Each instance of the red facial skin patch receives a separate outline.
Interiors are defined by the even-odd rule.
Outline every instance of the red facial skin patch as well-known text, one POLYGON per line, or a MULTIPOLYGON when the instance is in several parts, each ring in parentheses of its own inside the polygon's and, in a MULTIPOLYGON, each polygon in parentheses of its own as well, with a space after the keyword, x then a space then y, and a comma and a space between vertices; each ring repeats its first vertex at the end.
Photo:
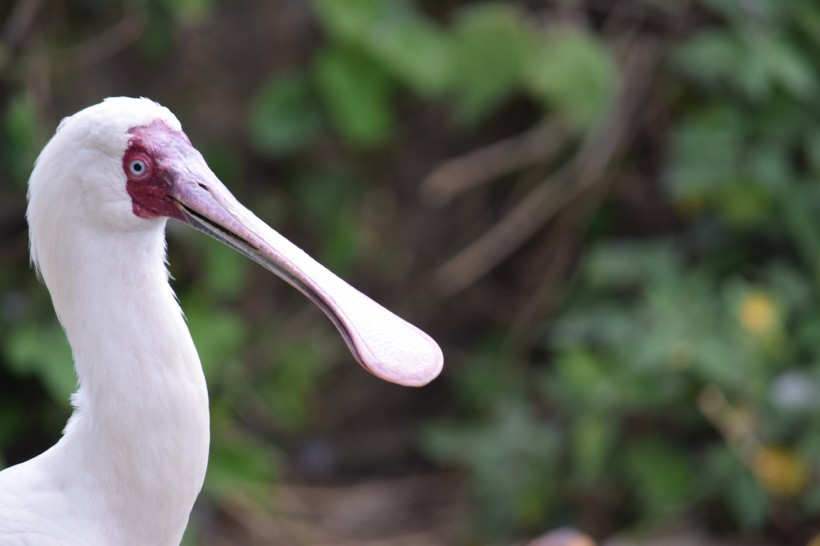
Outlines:
POLYGON ((185 220, 177 205, 169 197, 178 177, 183 176, 187 170, 186 165, 192 160, 201 161, 201 156, 192 146, 187 136, 181 131, 174 130, 163 121, 158 119, 148 125, 130 128, 128 146, 122 158, 122 166, 127 178, 126 189, 132 200, 132 209, 134 214, 142 218, 154 218, 162 216, 185 220), (136 173, 131 170, 131 163, 140 160, 144 165, 142 172, 136 173))

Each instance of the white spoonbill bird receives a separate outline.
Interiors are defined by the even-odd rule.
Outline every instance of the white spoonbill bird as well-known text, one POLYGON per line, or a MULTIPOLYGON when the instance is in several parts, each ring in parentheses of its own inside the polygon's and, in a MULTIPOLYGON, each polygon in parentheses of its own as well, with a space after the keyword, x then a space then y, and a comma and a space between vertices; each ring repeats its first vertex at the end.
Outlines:
POLYGON ((214 237, 280 276, 310 298, 333 322, 359 364, 382 379, 409 386, 425 385, 440 372, 444 358, 433 339, 346 284, 244 208, 214 175, 169 110, 147 99, 111 98, 63 120, 37 160, 29 182, 28 211, 32 260, 49 290, 57 314, 71 344, 79 386, 72 398, 74 411, 56 445, 35 458, 0 472, 0 545, 166 546, 179 544, 205 475, 209 448, 208 396, 200 361, 169 283, 165 260, 165 224, 170 217, 214 237))

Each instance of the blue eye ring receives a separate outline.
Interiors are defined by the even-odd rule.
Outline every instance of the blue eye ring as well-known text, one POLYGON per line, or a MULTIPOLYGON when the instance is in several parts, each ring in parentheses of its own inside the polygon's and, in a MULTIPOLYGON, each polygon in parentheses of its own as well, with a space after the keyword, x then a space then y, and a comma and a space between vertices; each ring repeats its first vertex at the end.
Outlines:
POLYGON ((128 166, 130 173, 136 176, 144 176, 148 171, 148 165, 146 161, 141 159, 134 159, 129 162, 128 166))

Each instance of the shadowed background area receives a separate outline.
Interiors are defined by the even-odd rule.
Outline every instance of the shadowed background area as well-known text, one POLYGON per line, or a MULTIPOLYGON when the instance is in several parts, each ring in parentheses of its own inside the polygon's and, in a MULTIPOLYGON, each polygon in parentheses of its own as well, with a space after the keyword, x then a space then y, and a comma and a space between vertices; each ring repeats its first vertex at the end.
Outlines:
POLYGON ((205 237, 169 223, 169 267, 209 382, 213 438, 208 476, 185 539, 185 545, 532 545, 820 544, 820 431, 820 208, 820 8, 809 2, 698 0, 540 0, 496 2, 453 0, 9 0, 0 6, 0 459, 0 467, 26 460, 54 443, 70 412, 68 397, 75 385, 70 352, 44 289, 28 266, 25 191, 32 163, 61 118, 111 95, 147 96, 169 107, 220 179, 255 213, 364 292, 433 335, 445 351, 443 377, 421 390, 382 383, 358 368, 330 323, 299 294, 254 264, 205 237))

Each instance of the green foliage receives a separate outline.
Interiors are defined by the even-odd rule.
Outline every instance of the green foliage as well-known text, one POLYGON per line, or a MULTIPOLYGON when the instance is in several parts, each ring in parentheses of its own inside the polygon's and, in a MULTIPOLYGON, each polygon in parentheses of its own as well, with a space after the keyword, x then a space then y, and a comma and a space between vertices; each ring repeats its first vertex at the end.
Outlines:
MULTIPOLYGON (((816 397, 820 366, 817 338, 820 304, 816 294, 820 248, 817 132, 810 121, 816 113, 820 67, 802 40, 817 10, 763 2, 765 14, 754 18, 741 3, 708 1, 728 22, 695 32, 670 51, 669 59, 685 79, 673 105, 676 116, 661 177, 683 223, 674 236, 635 241, 592 232, 569 298, 550 324, 545 346, 550 359, 528 375, 540 375, 537 385, 520 377, 520 363, 510 362, 505 348, 478 351, 457 372, 455 383, 461 416, 435 427, 427 447, 431 454, 468 471, 476 498, 486 501, 483 491, 504 489, 486 470, 486 451, 496 451, 498 459, 515 456, 518 444, 539 434, 560 440, 539 450, 549 467, 537 488, 543 515, 582 509, 585 496, 603 488, 616 491, 635 508, 636 523, 673 519, 704 503, 722 503, 741 528, 760 528, 781 503, 800 506, 807 518, 820 495, 820 485, 809 477, 820 439, 811 425, 818 412, 814 402, 786 399, 778 387, 788 380, 805 381, 816 397), (505 425, 502 433, 496 418, 500 392, 530 418, 527 430, 505 425), (725 402, 717 409, 703 401, 717 391, 725 402), (560 494, 573 490, 579 501, 560 494)), ((546 51, 530 75, 529 89, 581 127, 596 119, 612 96, 618 77, 614 66, 596 38, 563 29, 540 37, 546 51)), ((501 535, 527 527, 527 519, 517 516, 509 501, 526 494, 511 491, 482 507, 482 523, 501 535), (493 517, 506 508, 506 519, 493 517)))
POLYGON ((771 98, 778 89, 808 101, 817 91, 817 76, 810 63, 801 50, 796 48, 785 36, 766 32, 732 32, 723 29, 701 31, 678 50, 678 63, 694 77, 710 85, 725 85, 736 90, 752 100, 763 100, 771 98))
POLYGON ((3 148, 1 157, 5 158, 4 174, 14 183, 22 185, 27 181, 30 173, 30 167, 34 160, 41 140, 38 133, 39 122, 33 101, 25 94, 18 94, 8 103, 4 114, 3 133, 3 148))
POLYGON ((231 311, 218 309, 212 302, 193 296, 182 300, 186 313, 189 318, 188 323, 191 334, 196 344, 206 377, 211 379, 223 371, 226 366, 236 365, 235 360, 248 335, 247 327, 237 315, 231 311))
POLYGON ((727 505, 731 513, 738 521, 741 526, 747 529, 757 527, 765 520, 770 501, 764 489, 754 478, 752 474, 738 462, 737 456, 724 446, 716 446, 706 456, 703 467, 704 479, 703 487, 705 491, 722 499, 727 505))
POLYGON ((361 228, 358 209, 354 205, 360 202, 361 188, 352 177, 344 173, 329 171, 314 171, 295 179, 294 195, 302 211, 301 217, 307 219, 305 223, 321 238, 317 246, 317 258, 334 272, 342 274, 353 265, 360 252, 361 242, 361 228))
POLYGON ((68 406, 70 394, 76 389, 77 379, 71 366, 72 360, 71 350, 67 342, 63 331, 55 321, 45 326, 25 324, 20 327, 9 337, 4 350, 7 367, 10 371, 20 376, 33 375, 40 379, 54 401, 68 406))
MULTIPOLYGON (((820 315, 820 130, 815 126, 820 102, 820 8, 810 2, 700 0, 680 8, 661 1, 633 3, 637 14, 647 5, 650 34, 664 56, 652 77, 640 147, 622 150, 627 160, 610 168, 618 199, 604 202, 574 253, 570 284, 558 288, 561 306, 540 322, 534 351, 522 350, 500 311, 495 333, 464 320, 449 337, 450 316, 440 318, 445 338, 463 340, 465 356, 447 351, 446 416, 422 424, 421 447, 435 464, 461 472, 471 493, 475 543, 511 543, 551 527, 603 520, 627 529, 717 510, 730 515, 720 526, 750 531, 782 526, 781 513, 809 528, 820 510, 818 410, 820 315), (621 230, 622 202, 633 197, 632 179, 650 180, 673 219, 621 230), (688 17, 665 36, 669 13, 688 17)), ((416 217, 412 188, 389 186, 381 166, 396 163, 399 174, 415 176, 441 158, 407 123, 420 112, 447 112, 436 130, 445 154, 556 118, 563 122, 566 153, 571 153, 616 98, 624 77, 614 52, 641 41, 643 26, 622 30, 631 18, 570 0, 536 13, 523 2, 456 2, 457 9, 406 0, 313 0, 310 5, 322 35, 306 37, 303 49, 280 59, 290 68, 242 84, 244 142, 214 145, 193 137, 218 175, 231 187, 259 183, 252 208, 277 227, 297 232, 322 262, 343 275, 365 270, 392 275, 405 287, 426 282, 425 268, 448 259, 455 243, 473 231, 472 221, 502 215, 510 197, 475 188, 465 207, 435 213, 437 223, 460 233, 417 249, 403 247, 371 256, 386 237, 365 213, 386 195, 403 220, 416 217), (523 121, 499 117, 510 106, 531 116, 523 121)), ((175 283, 211 389, 213 448, 202 504, 217 507, 239 494, 269 508, 272 484, 291 468, 273 441, 297 439, 320 428, 315 410, 339 343, 329 326, 291 324, 292 307, 272 315, 258 302, 256 266, 222 246, 193 235, 183 235, 186 245, 169 244, 175 283)), ((69 62, 59 66, 74 79, 42 87, 38 70, 53 60, 72 59, 82 47, 68 50, 46 32, 33 34, 44 51, 17 58, 17 50, 0 44, 0 65, 7 97, 0 126, 0 172, 21 202, 34 155, 54 125, 42 118, 58 111, 41 97, 81 86, 69 62)), ((0 299, 2 369, 9 380, 36 380, 55 407, 65 410, 75 381, 64 336, 42 301, 26 298, 27 312, 13 314, 0 299)), ((114 52, 110 73, 162 73, 180 68, 175 49, 201 27, 217 23, 215 0, 155 0, 125 3, 127 15, 147 18, 133 56, 114 52)), ((5 449, 27 433, 16 408, 0 398, 0 446, 5 449)), ((493 290, 463 299, 489 306, 525 288, 505 285, 518 264, 492 280, 493 290)), ((191 99, 195 75, 159 88, 182 104, 191 99)), ((520 174, 528 185, 563 165, 563 155, 520 174)), ((119 7, 91 2, 81 7, 82 14, 119 15, 119 7)), ((432 302, 442 316, 463 303, 456 299, 432 302)), ((7 293, 19 279, 3 272, 0 289, 7 293)))
POLYGON ((269 153, 289 153, 310 145, 322 130, 321 119, 326 118, 344 143, 359 148, 372 148, 386 144, 395 135, 394 100, 402 89, 426 99, 446 102, 452 107, 454 121, 463 125, 476 125, 517 95, 532 97, 546 111, 565 118, 571 127, 583 129, 589 126, 612 100, 618 80, 614 59, 600 38, 578 29, 551 29, 545 32, 535 27, 519 7, 501 3, 481 3, 461 9, 448 29, 419 13, 410 3, 399 0, 360 0, 346 4, 330 0, 315 0, 312 5, 327 35, 328 45, 315 56, 307 73, 278 77, 257 92, 248 116, 248 131, 258 150, 269 153))
POLYGON ((226 426, 230 421, 226 419, 219 419, 219 408, 212 408, 212 416, 216 426, 223 426, 214 432, 219 441, 212 444, 209 460, 209 469, 204 488, 207 493, 217 498, 241 492, 261 500, 268 497, 267 490, 278 477, 278 463, 276 453, 268 443, 259 440, 235 426, 226 426))
POLYGON ((162 2, 171 13, 184 24, 199 24, 211 14, 213 7, 213 0, 162 0, 162 2))
POLYGON ((538 48, 538 38, 536 30, 531 27, 521 12, 509 5, 489 3, 477 5, 469 9, 464 9, 458 13, 453 27, 452 66, 450 73, 449 94, 452 98, 457 119, 475 123, 520 89, 525 70, 538 48))
POLYGON ((324 369, 323 360, 324 355, 317 344, 301 343, 288 343, 279 338, 278 345, 276 366, 272 367, 259 379, 259 392, 269 413, 278 426, 287 431, 299 431, 309 426, 313 416, 310 405, 316 401, 317 379, 324 369))
POLYGON ((691 463, 685 454, 670 442, 660 439, 639 441, 627 445, 623 454, 625 478, 636 485, 642 512, 646 518, 656 518, 673 516, 695 500, 699 484, 692 477, 691 463))
POLYGON ((304 76, 297 74, 291 74, 277 77, 258 90, 251 104, 248 114, 248 124, 251 140, 260 151, 271 153, 285 153, 293 151, 309 143, 319 135, 322 129, 322 121, 320 112, 310 94, 310 84, 304 76))
POLYGON ((419 14, 404 0, 360 0, 342 3, 331 0, 314 0, 313 5, 320 20, 326 30, 334 40, 364 52, 406 86, 425 96, 434 96, 442 92, 447 85, 448 71, 451 67, 449 56, 449 38, 437 25, 419 14))
POLYGON ((531 409, 514 400, 501 400, 490 415, 479 424, 430 428, 425 440, 426 449, 436 458, 461 464, 471 473, 476 484, 476 500, 482 516, 481 527, 491 533, 496 534, 512 526, 527 528, 536 528, 558 498, 557 477, 559 449, 559 436, 554 428, 541 422, 531 414, 531 409))
POLYGON ((315 77, 317 86, 334 127, 347 142, 355 146, 370 147, 383 143, 390 135, 393 127, 393 116, 390 101, 391 83, 387 75, 354 50, 331 49, 324 52, 317 60, 315 66, 315 77))
POLYGON ((567 118, 570 123, 584 129, 596 120, 613 99, 618 81, 618 75, 614 60, 598 37, 578 30, 557 29, 544 34, 535 53, 531 54, 527 70, 525 84, 534 96, 545 103, 546 107, 567 118))
MULTIPOLYGON (((202 284, 207 293, 219 298, 230 299, 238 297, 246 283, 252 266, 248 261, 231 249, 212 240, 199 237, 190 237, 191 241, 196 243, 198 247, 202 249, 201 254, 204 261, 202 268, 204 274, 202 284)), ((204 302, 209 307, 211 302, 204 302)))

